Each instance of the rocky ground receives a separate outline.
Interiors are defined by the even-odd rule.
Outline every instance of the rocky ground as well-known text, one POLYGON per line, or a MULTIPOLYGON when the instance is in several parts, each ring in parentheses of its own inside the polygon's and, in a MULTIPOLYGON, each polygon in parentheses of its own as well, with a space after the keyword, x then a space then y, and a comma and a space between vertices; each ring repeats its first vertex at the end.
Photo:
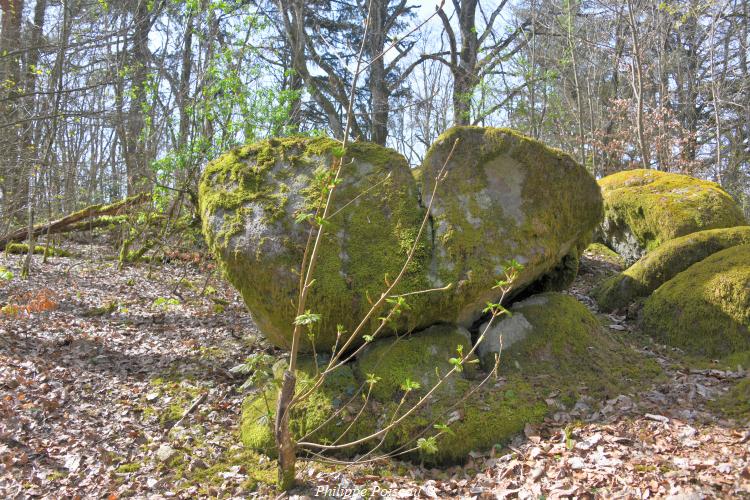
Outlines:
MULTIPOLYGON (((106 247, 83 246, 73 248, 79 257, 37 259, 30 280, 19 280, 19 256, 0 256, 0 265, 11 272, 0 279, 0 491, 2 498, 237 497, 272 497, 273 464, 269 459, 242 451, 236 436, 242 399, 241 380, 228 370, 253 352, 277 353, 261 340, 236 293, 219 279, 210 264, 188 255, 167 264, 132 266, 119 272, 106 247)), ((739 367, 728 370, 709 366, 687 368, 679 355, 654 344, 637 330, 631 315, 600 315, 602 324, 656 359, 665 372, 646 393, 624 394, 604 402, 581 399, 571 411, 558 411, 540 426, 530 426, 510 446, 471 456, 465 465, 441 470, 394 462, 343 467, 300 462, 302 485, 292 496, 366 497, 375 491, 396 498, 683 497, 750 497, 750 426, 747 421, 727 418, 719 404, 733 386, 749 375, 739 367)), ((592 284, 614 268, 596 256, 588 256, 570 293, 590 307, 595 307, 588 294, 592 284)))

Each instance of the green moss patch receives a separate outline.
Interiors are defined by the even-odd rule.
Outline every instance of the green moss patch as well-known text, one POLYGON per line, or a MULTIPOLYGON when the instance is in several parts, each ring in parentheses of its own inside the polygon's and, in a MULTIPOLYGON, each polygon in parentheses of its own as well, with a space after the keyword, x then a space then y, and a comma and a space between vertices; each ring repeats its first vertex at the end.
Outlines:
MULTIPOLYGON (((569 296, 551 293, 533 297, 518 309, 536 325, 537 329, 502 353, 499 378, 480 385, 486 374, 471 362, 436 389, 421 407, 407 416, 387 434, 339 452, 346 456, 377 448, 379 453, 387 452, 427 463, 442 464, 463 462, 471 451, 488 449, 506 443, 529 423, 539 423, 557 407, 548 405, 545 399, 558 398, 561 404, 571 406, 583 395, 599 399, 610 398, 650 383, 660 372, 657 364, 632 350, 602 330, 598 322, 584 307, 569 296), (420 438, 432 444, 419 448, 420 438)), ((340 444, 371 435, 402 416, 433 388, 434 384, 454 366, 449 359, 456 358, 459 344, 468 353, 468 335, 461 327, 441 325, 399 339, 387 338, 376 341, 362 352, 352 368, 345 367, 313 394, 305 404, 293 411, 291 426, 297 438, 316 429, 315 436, 305 440, 340 444), (369 380, 376 380, 371 392, 367 392, 369 380)), ((272 423, 277 390, 271 389, 263 397, 248 398, 243 410, 242 439, 248 447, 266 453, 273 453, 272 423)), ((298 376, 303 387, 313 379, 314 369, 309 362, 298 376)))
POLYGON ((669 345, 681 348, 689 354, 710 358, 718 358, 750 350, 750 245, 739 245, 718 252, 693 265, 659 287, 644 304, 642 323, 644 332, 669 345))
MULTIPOLYGON (((393 340, 389 339, 369 345, 358 357, 355 367, 355 373, 359 380, 366 381, 369 373, 377 376, 379 380, 372 390, 372 394, 375 398, 385 401, 396 398, 403 393, 402 385, 408 380, 419 383, 420 388, 428 389, 436 383, 440 374, 445 373, 453 367, 449 362, 449 358, 458 358, 458 349, 468 353, 472 346, 471 337, 467 330, 450 325, 438 325, 418 333, 393 340)), ((465 370, 461 375, 465 375, 471 371, 465 370)))
POLYGON ((711 407, 721 412, 727 416, 744 421, 750 421, 750 378, 746 378, 741 380, 731 388, 729 392, 723 395, 716 400, 709 403, 711 407))
MULTIPOLYGON (((70 253, 63 249, 52 247, 48 248, 37 244, 34 248, 33 253, 36 254, 49 256, 64 257, 71 257, 70 253)), ((27 254, 29 250, 28 244, 22 243, 11 243, 6 246, 5 251, 11 254, 27 254)))
POLYGON ((133 462, 131 463, 126 463, 122 464, 117 467, 116 472, 124 474, 136 472, 143 466, 137 462, 133 462))
POLYGON ((605 219, 602 228, 604 243, 614 249, 631 263, 648 251, 652 251, 666 241, 701 230, 730 227, 746 224, 742 211, 731 197, 718 184, 684 175, 661 172, 654 170, 637 169, 615 173, 599 181, 604 199, 605 219))
POLYGON ((602 310, 609 311, 624 307, 638 298, 647 296, 661 285, 692 265, 721 250, 743 244, 750 244, 750 226, 738 226, 738 227, 701 231, 668 241, 652 252, 648 253, 632 266, 621 273, 605 280, 595 288, 592 294, 602 310))
MULTIPOLYGON (((308 440, 331 443, 343 434, 348 439, 362 434, 364 427, 373 425, 372 416, 366 415, 357 421, 355 426, 346 433, 343 433, 361 407, 360 398, 363 386, 355 379, 350 366, 343 366, 332 373, 319 388, 314 391, 305 401, 293 409, 290 419, 290 427, 294 438, 298 440, 306 436, 308 440), (330 416, 340 410, 337 418, 328 420, 330 416), (354 398, 352 406, 347 404, 354 398)), ((268 389, 247 398, 243 406, 241 431, 240 435, 242 443, 251 449, 270 455, 275 456, 275 446, 272 429, 278 395, 278 379, 268 389)), ((301 393, 313 385, 318 371, 312 358, 302 358, 297 373, 297 392, 301 393)), ((350 452, 357 451, 357 447, 350 452)))
POLYGON ((177 477, 181 480, 180 488, 183 492, 194 486, 198 488, 191 496, 215 497, 217 490, 226 480, 223 474, 239 469, 241 473, 248 476, 241 486, 244 491, 251 492, 261 488, 268 488, 275 485, 277 474, 277 463, 262 456, 254 451, 241 447, 234 447, 229 449, 216 461, 206 468, 190 470, 185 466, 177 471, 177 477))
MULTIPOLYGON (((200 202, 204 234, 229 279, 241 293, 259 328, 270 341, 281 347, 290 347, 292 326, 296 313, 294 305, 298 295, 299 271, 310 228, 308 222, 295 222, 298 216, 314 213, 321 200, 319 185, 315 179, 331 168, 341 148, 339 142, 330 139, 293 137, 284 139, 272 139, 231 151, 209 164, 200 183, 200 202)), ((415 240, 424 212, 419 206, 416 184, 405 159, 395 151, 369 143, 354 143, 345 151, 344 162, 319 250, 314 282, 306 306, 322 318, 313 334, 318 353, 330 349, 336 343, 338 323, 351 333, 370 307, 371 301, 378 297, 400 270, 415 240)), ((398 290, 411 291, 429 288, 425 271, 429 243, 426 231, 418 245, 418 251, 398 290)), ((423 326, 430 316, 425 294, 410 301, 413 313, 401 317, 403 328, 423 326)), ((310 353, 312 340, 304 337, 302 349, 310 353)), ((373 321, 365 335, 378 323, 373 321)))
POLYGON ((205 390, 192 384, 186 379, 180 380, 173 377, 156 377, 150 381, 152 389, 148 394, 143 396, 144 416, 155 416, 163 427, 179 421, 195 399, 205 390), (149 401, 152 397, 154 401, 149 401))
POLYGON ((584 250, 583 255, 598 260, 600 260, 621 268, 625 266, 625 261, 621 256, 611 249, 600 243, 592 243, 584 250))
POLYGON ((437 174, 446 166, 446 181, 440 184, 431 209, 435 253, 430 270, 435 285, 455 284, 455 293, 447 295, 438 320, 454 323, 467 327, 480 318, 487 301, 494 301, 500 294, 491 288, 503 277, 504 264, 514 258, 526 267, 514 283, 513 292, 518 292, 548 273, 552 273, 542 289, 563 288, 577 269, 577 255, 590 243, 592 232, 602 218, 602 201, 599 188, 592 176, 568 155, 509 129, 474 127, 455 127, 442 134, 429 150, 422 166, 423 177, 422 198, 425 205, 429 203, 437 174))

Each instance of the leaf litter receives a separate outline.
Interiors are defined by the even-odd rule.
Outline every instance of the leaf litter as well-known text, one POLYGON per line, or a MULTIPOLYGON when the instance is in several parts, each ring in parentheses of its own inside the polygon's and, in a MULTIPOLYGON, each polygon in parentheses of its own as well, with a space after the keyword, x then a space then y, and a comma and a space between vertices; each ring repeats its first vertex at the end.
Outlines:
MULTIPOLYGON (((261 339, 237 293, 220 279, 210 263, 199 261, 136 265, 119 270, 105 247, 88 246, 77 248, 80 258, 53 258, 43 265, 37 257, 30 280, 0 280, 0 495, 4 498, 145 498, 231 498, 266 497, 275 494, 270 484, 251 480, 252 473, 240 461, 215 472, 210 484, 201 484, 227 455, 242 456, 236 433, 243 397, 238 388, 244 381, 228 371, 249 354, 261 352, 282 356, 261 339)), ((688 369, 661 346, 639 344, 639 349, 656 359, 667 375, 646 392, 620 395, 602 403, 584 397, 568 410, 551 394, 546 403, 555 410, 541 425, 528 425, 508 446, 470 455, 462 466, 434 468, 394 461, 342 468, 300 461, 301 487, 290 493, 289 498, 313 498, 327 487, 332 496, 377 489, 388 498, 750 498, 750 423, 729 419, 714 411, 710 403, 749 375, 746 370, 688 369)), ((581 274, 568 292, 595 310, 589 291, 593 283, 612 270, 610 264, 584 256, 581 274)), ((622 336, 632 336, 638 329, 629 311, 622 315, 600 315, 604 326, 622 336)), ((19 257, 0 255, 0 265, 19 277, 19 257)), ((255 463, 273 469, 272 459, 254 455, 255 463)))

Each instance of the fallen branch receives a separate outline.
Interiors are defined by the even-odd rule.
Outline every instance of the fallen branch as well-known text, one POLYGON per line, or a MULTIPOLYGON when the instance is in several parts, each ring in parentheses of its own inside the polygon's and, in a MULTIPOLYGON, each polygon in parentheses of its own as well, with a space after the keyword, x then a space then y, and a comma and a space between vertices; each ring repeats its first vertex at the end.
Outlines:
POLYGON ((93 217, 98 217, 116 215, 123 213, 127 209, 139 205, 149 200, 151 197, 150 193, 141 193, 109 205, 99 204, 89 206, 83 209, 48 223, 35 225, 31 232, 26 228, 19 229, 7 234, 0 239, 0 249, 4 249, 7 244, 14 242, 20 242, 24 241, 29 237, 30 233, 34 236, 38 236, 44 233, 53 234, 80 229, 75 224, 93 217), (76 229, 69 229, 72 227, 76 229))
POLYGON ((172 424, 167 426, 167 431, 171 430, 172 428, 180 426, 185 418, 193 412, 207 397, 208 392, 204 392, 198 396, 187 410, 185 410, 180 419, 172 424))

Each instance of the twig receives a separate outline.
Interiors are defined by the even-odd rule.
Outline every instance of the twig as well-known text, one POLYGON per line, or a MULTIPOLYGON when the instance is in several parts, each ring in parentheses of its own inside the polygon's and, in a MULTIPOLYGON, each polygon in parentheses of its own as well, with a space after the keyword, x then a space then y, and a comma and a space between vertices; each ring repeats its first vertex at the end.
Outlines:
POLYGON ((172 424, 167 426, 167 433, 173 428, 181 425, 184 419, 194 411, 207 397, 208 392, 204 392, 198 396, 187 410, 185 410, 181 418, 172 424))

